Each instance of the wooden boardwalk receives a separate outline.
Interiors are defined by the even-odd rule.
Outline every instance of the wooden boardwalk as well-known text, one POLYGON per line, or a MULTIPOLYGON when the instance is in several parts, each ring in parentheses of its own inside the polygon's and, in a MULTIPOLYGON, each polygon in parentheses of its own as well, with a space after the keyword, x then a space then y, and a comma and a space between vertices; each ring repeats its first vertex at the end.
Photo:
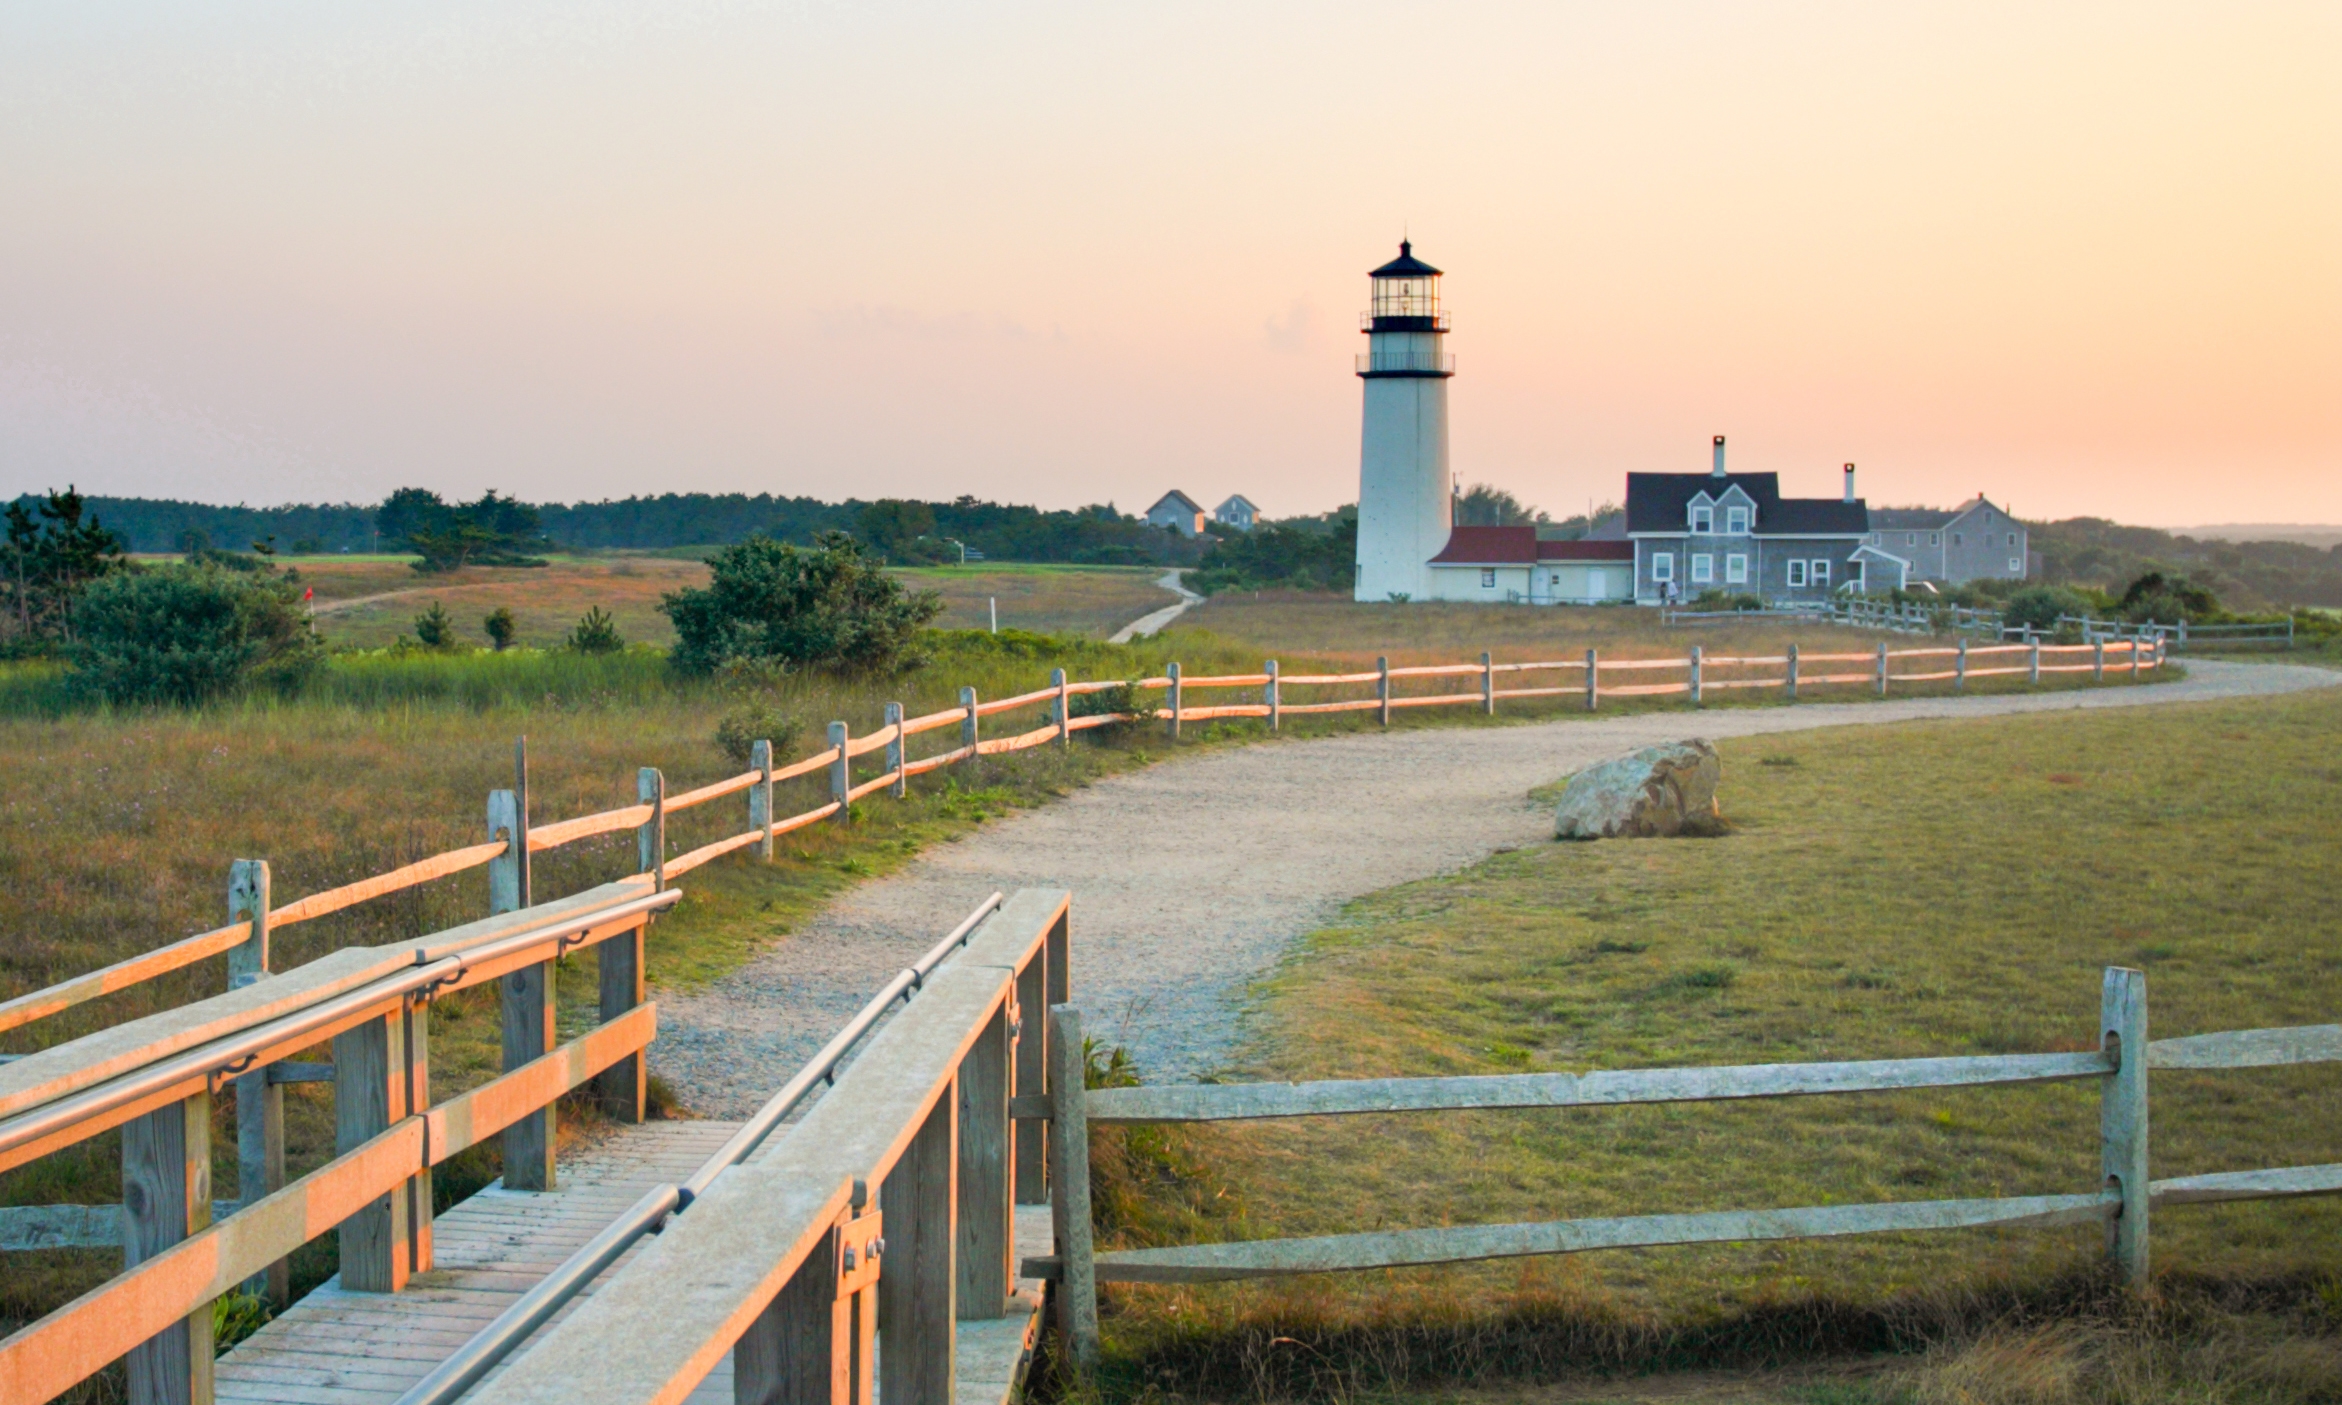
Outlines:
MULTIPOLYGON (((563 1158, 557 1190, 539 1193, 489 1187, 441 1215, 435 1223, 435 1267, 397 1295, 346 1292, 334 1279, 309 1294, 217 1362, 217 1405, 388 1405, 653 1186, 684 1180, 723 1145, 740 1124, 714 1121, 665 1121, 623 1128, 563 1158)), ((1021 1310, 997 1321, 961 1322, 958 1331, 958 1405, 1001 1405, 1020 1378, 1039 1327, 1040 1284, 1020 1284, 1021 1310)), ((1049 1253, 1049 1207, 1018 1206, 1017 1259, 1049 1253)), ((729 1405, 733 1393, 729 1354, 688 1397, 694 1405, 729 1405)), ((623 1268, 640 1244, 595 1284, 623 1268)), ((758 1154, 779 1144, 785 1132, 768 1141, 758 1154)), ((594 1292, 590 1286, 561 1316, 594 1292)))

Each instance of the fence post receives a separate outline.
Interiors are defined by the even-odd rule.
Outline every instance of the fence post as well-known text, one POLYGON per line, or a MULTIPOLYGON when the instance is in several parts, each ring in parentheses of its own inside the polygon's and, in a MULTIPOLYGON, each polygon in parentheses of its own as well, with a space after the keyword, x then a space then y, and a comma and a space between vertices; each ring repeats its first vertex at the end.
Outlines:
POLYGON ((1785 701, 1796 702, 1799 678, 1799 649, 1797 644, 1793 642, 1787 646, 1785 676, 1785 701))
MULTIPOLYGON (((636 926, 597 944, 599 1018, 604 1024, 641 1004, 646 996, 645 948, 649 916, 636 926)), ((647 1110, 647 1067, 639 1051, 612 1064, 598 1078, 599 1099, 607 1115, 615 1121, 631 1124, 644 1121, 647 1110)), ((654 846, 658 857, 654 872, 658 888, 664 890, 664 779, 659 769, 645 767, 638 772, 638 795, 653 806, 653 815, 640 840, 645 849, 654 846)))
POLYGON ((1690 704, 1696 707, 1702 705, 1703 695, 1703 652, 1701 647, 1695 644, 1690 648, 1688 662, 1688 696, 1690 704))
MULTIPOLYGON (((552 963, 545 960, 508 973, 499 979, 502 1070, 509 1072, 552 1051, 556 1043, 555 992, 552 963)), ((549 1104, 522 1117, 502 1133, 504 1185, 512 1190, 551 1190, 555 1184, 555 1107, 549 1104)), ((518 869, 508 853, 490 861, 488 868, 491 913, 518 911, 523 905, 518 869)), ((491 837, 520 832, 517 797, 512 791, 490 791, 486 820, 491 837)))
MULTIPOLYGON (((246 1207, 285 1185, 283 1088, 270 1082, 266 1065, 259 1065, 236 1078, 239 1207, 246 1207)), ((228 895, 228 921, 250 920, 253 931, 246 941, 228 952, 228 988, 233 990, 268 978, 270 961, 268 915, 272 900, 269 864, 262 860, 239 860, 232 863, 228 895)), ((244 1289, 281 1307, 289 1300, 289 1277, 286 1262, 279 1260, 245 1282, 244 1289)))
POLYGON ((1483 651, 1480 659, 1482 671, 1482 698, 1484 715, 1491 716, 1495 715, 1496 708, 1492 654, 1488 651, 1483 651))
POLYGON ((1380 725, 1385 728, 1389 726, 1391 710, 1390 670, 1388 656, 1378 656, 1378 680, 1377 684, 1378 716, 1380 725))
POLYGON ((2140 672, 2140 659, 2142 650, 2146 642, 2146 635, 2144 629, 2134 635, 2131 644, 2129 660, 2129 672, 2131 681, 2136 682, 2140 672))
MULTIPOLYGON (((1034 954, 1017 974, 1016 999, 1018 1009, 1014 1056, 1014 1096, 1045 1096, 1047 1080, 1046 1010, 1049 955, 1045 947, 1034 954)), ((1014 1194, 1016 1204, 1044 1205, 1049 1203, 1045 1117, 1017 1118, 1014 1127, 1014 1194)))
MULTIPOLYGON (((333 1037, 336 1141, 337 1154, 352 1151, 410 1114, 407 1039, 410 1027, 402 1012, 368 1020, 333 1037)), ((412 1268, 409 1183, 379 1197, 343 1222, 339 1229, 341 1285, 346 1291, 394 1293, 404 1288, 412 1268)))
POLYGON ((2108 1223, 2108 1252, 2130 1288, 2143 1291, 2148 1281, 2149 1217, 2147 1010, 2145 974, 2128 968, 2109 967, 2104 974, 2101 1017, 2102 1047, 2116 1062, 2116 1070, 2101 1080, 2102 1169, 2107 1183, 2121 1192, 2119 1213, 2108 1223))
POLYGON ((2038 637, 2029 637, 2028 672, 2028 683, 2035 686, 2039 685, 2041 676, 2041 644, 2038 637))
POLYGON ((1875 683, 1876 695, 1882 698, 1887 695, 1889 678, 1889 657, 1888 644, 1882 640, 1877 647, 1876 674, 1875 683))
POLYGON ((527 842, 530 810, 529 799, 527 746, 525 734, 516 738, 514 772, 515 819, 514 832, 519 839, 507 853, 516 861, 518 878, 518 908, 533 906, 533 874, 531 853, 527 842))
POLYGON ((1964 634, 1957 642, 1957 651, 1955 669, 1955 692, 1964 692, 1968 666, 1968 640, 1964 634))
POLYGON ((851 784, 848 744, 849 736, 847 723, 840 721, 834 721, 828 724, 827 734, 830 747, 834 753, 830 768, 830 787, 833 800, 837 806, 834 817, 841 825, 848 820, 848 794, 851 784))
POLYGON ((1005 1317, 1013 1284, 1014 1139, 1009 1113, 1014 1057, 1012 1022, 1016 1014, 1013 992, 993 1013, 959 1063, 956 1080, 958 1103, 955 1312, 959 1320, 990 1320, 1005 1317))
POLYGON ((890 1399, 926 1404, 952 1400, 955 1370, 955 1198, 957 1086, 946 1085, 878 1191, 886 1249, 878 1285, 880 1332, 878 1374, 890 1399))
POLYGON ((1169 717, 1167 721, 1167 735, 1172 742, 1180 740, 1182 728, 1183 688, 1181 668, 1178 662, 1172 661, 1165 667, 1168 680, 1167 693, 1169 717))
POLYGON ((1065 672, 1061 667, 1051 671, 1051 684, 1057 694, 1054 702, 1055 718, 1058 725, 1058 740, 1061 747, 1070 747, 1070 697, 1065 672))
POLYGON ((903 773, 906 757, 905 739, 901 730, 904 719, 904 706, 897 701, 885 704, 884 716, 886 726, 892 729, 892 737, 885 751, 885 760, 888 772, 894 776, 894 782, 890 789, 892 794, 899 799, 907 797, 907 776, 903 773))
POLYGON ((1076 1370, 1086 1373, 1097 1364, 1099 1344, 1090 1198, 1089 1151, 1085 1102, 1085 1062, 1079 1009, 1069 1003, 1050 1007, 1048 1036, 1050 1071, 1053 1232, 1060 1273, 1055 1292, 1061 1341, 1076 1370))
POLYGON ((968 753, 967 762, 972 766, 978 758, 976 749, 979 745, 980 716, 978 695, 973 687, 963 686, 960 690, 960 702, 965 713, 961 729, 961 745, 968 753))
MULTIPOLYGON (((2187 630, 2188 624, 2186 617, 2182 615, 2177 626, 2177 639, 2178 647, 2184 651, 2187 646, 2187 630)), ((2289 616, 2288 623, 2288 641, 2290 645, 2291 633, 2291 621, 2289 616)))
POLYGON ((1281 690, 1278 660, 1271 659, 1266 661, 1264 670, 1268 677, 1264 692, 1266 705, 1268 709, 1268 725, 1272 733, 1279 731, 1281 726, 1281 690))
POLYGON ((1587 648, 1585 655, 1584 676, 1585 708, 1589 713, 1598 709, 1598 662, 1596 648, 1587 648))
POLYGON ((2094 650, 2093 659, 2093 683, 2103 683, 2105 659, 2105 643, 2103 638, 2097 638, 2092 641, 2094 650))
POLYGON ((774 859, 775 841, 771 829, 772 819, 772 745, 769 740, 761 739, 752 743, 751 768, 759 773, 759 780, 750 787, 748 794, 749 826, 762 834, 757 851, 767 864, 774 859))
MULTIPOLYGON (((124 1268, 149 1260, 211 1225, 211 1098, 202 1092, 131 1119, 121 1127, 124 1268)), ((210 1302, 127 1353, 128 1399, 134 1405, 209 1405, 213 1397, 213 1334, 210 1302)))

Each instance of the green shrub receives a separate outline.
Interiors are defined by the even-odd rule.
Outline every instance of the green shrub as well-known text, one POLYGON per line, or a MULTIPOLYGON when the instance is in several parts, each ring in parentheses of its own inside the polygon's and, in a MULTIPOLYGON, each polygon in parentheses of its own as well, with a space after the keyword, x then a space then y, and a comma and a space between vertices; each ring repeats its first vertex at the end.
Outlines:
POLYGON ((945 607, 937 592, 908 592, 849 536, 825 532, 813 550, 781 545, 759 535, 711 556, 711 584, 666 595, 660 608, 673 620, 679 638, 670 659, 686 675, 705 675, 738 658, 859 673, 890 672, 923 662, 910 650, 915 635, 945 607))
POLYGON ((1753 593, 1731 591, 1720 588, 1712 588, 1702 592, 1689 603, 1689 608, 1696 611, 1754 611, 1764 609, 1764 601, 1753 593))
POLYGON ((514 617, 509 608, 500 606, 484 619, 484 628, 494 649, 500 652, 510 647, 515 640, 517 629, 514 617))
POLYGON ((323 664, 323 649, 290 583, 268 575, 246 576, 211 566, 182 564, 105 576, 86 587, 79 610, 80 639, 73 649, 75 692, 120 704, 194 704, 249 687, 266 686, 288 695, 299 692, 323 664))
POLYGON ((625 642, 612 617, 599 607, 592 607, 577 623, 567 640, 568 648, 578 653, 599 654, 618 652, 625 647, 625 642))
POLYGON ((2131 582, 2116 606, 2126 619, 2136 622, 2154 621, 2171 624, 2184 619, 2192 623, 2210 622, 2221 618, 2223 612, 2219 600, 2211 589, 2182 575, 2150 570, 2131 582))
POLYGON ((2004 626, 2028 626, 2039 632, 2054 632, 2060 616, 2083 616, 2089 613, 2091 601, 2066 586, 2030 586, 2013 594, 2001 608, 2004 626))
POLYGON ((1092 734, 1125 732, 1147 705, 1141 701, 1135 689, 1127 683, 1119 683, 1109 688, 1071 695, 1068 700, 1068 713, 1070 718, 1121 715, 1125 720, 1093 729, 1092 734))
POLYGON ((415 638, 424 648, 440 650, 456 647, 457 641, 453 621, 439 601, 434 600, 427 611, 415 618, 415 638))
POLYGON ((784 765, 795 758, 792 749, 804 727, 800 720, 767 703, 751 703, 726 713, 718 722, 714 737, 717 747, 735 767, 743 769, 749 766, 754 742, 761 739, 771 741, 775 765, 784 765))

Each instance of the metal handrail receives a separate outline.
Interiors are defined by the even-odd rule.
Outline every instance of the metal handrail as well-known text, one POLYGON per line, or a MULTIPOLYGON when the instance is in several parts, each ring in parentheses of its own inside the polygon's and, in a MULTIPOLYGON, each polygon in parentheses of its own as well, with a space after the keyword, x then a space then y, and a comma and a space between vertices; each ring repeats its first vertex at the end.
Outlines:
POLYGON ((470 950, 424 961, 285 1016, 227 1036, 121 1076, 86 1091, 50 1102, 0 1123, 0 1153, 198 1077, 208 1080, 244 1072, 260 1051, 391 999, 435 987, 463 973, 472 963, 578 933, 609 922, 671 907, 683 894, 673 888, 584 913, 470 950))
POLYGON ((630 1209, 573 1254, 398 1399, 397 1405, 447 1405, 466 1392, 646 1234, 660 1231, 670 1215, 682 1213, 724 1172, 750 1156, 776 1126, 824 1080, 834 1082, 835 1067, 898 998, 914 995, 937 966, 968 939, 981 922, 1000 907, 1005 896, 996 890, 919 960, 899 973, 731 1138, 683 1183, 653 1187, 630 1209))

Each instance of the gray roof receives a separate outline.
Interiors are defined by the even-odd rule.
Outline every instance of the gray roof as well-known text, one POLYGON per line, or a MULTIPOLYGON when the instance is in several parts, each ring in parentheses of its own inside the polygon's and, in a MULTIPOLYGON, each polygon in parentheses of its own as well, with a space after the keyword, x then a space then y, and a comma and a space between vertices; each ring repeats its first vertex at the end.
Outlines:
POLYGON ((1685 530, 1686 512, 1691 500, 1704 491, 1718 498, 1729 484, 1738 486, 1755 504, 1754 536, 1855 535, 1869 529, 1870 518, 1863 500, 1781 498, 1776 473, 1733 473, 1722 479, 1710 474, 1631 473, 1627 475, 1627 530, 1631 533, 1680 533, 1685 530))
POLYGON ((1174 489, 1168 492, 1147 510, 1149 514, 1168 505, 1178 509, 1182 507, 1189 512, 1199 513, 1205 510, 1182 491, 1174 489))
POLYGON ((1932 530, 1941 528, 1957 515, 1954 510, 1927 508, 1872 508, 1869 513, 1870 527, 1875 530, 1932 530))

